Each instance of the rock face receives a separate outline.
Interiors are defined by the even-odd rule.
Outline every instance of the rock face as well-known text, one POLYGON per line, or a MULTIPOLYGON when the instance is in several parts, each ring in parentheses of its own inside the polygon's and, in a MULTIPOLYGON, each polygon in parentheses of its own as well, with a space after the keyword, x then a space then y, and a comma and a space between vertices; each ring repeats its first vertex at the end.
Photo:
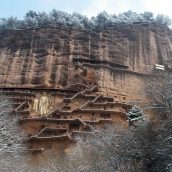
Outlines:
POLYGON ((9 31, 5 31, 0 34, 0 87, 35 88, 65 88, 74 83, 81 83, 87 85, 97 85, 101 94, 108 94, 113 96, 117 94, 128 100, 134 100, 139 97, 139 91, 143 85, 143 77, 151 75, 155 64, 165 65, 165 68, 169 70, 172 66, 172 32, 168 28, 160 27, 152 24, 136 23, 138 24, 126 25, 119 25, 115 27, 110 27, 99 30, 90 31, 61 26, 40 28, 27 30, 9 31))
POLYGON ((162 27, 151 24, 138 23, 130 25, 119 25, 98 30, 90 31, 78 29, 72 27, 58 26, 52 26, 34 29, 11 31, 4 31, 0 33, 0 89, 12 103, 13 107, 13 114, 18 114, 22 116, 19 122, 21 128, 27 133, 28 137, 30 151, 40 151, 49 147, 49 140, 56 148, 57 140, 68 140, 73 142, 74 136, 79 134, 84 135, 109 124, 120 124, 124 128, 128 128, 127 117, 127 113, 132 107, 132 101, 145 100, 141 93, 145 84, 144 79, 153 76, 156 66, 170 70, 172 69, 172 31, 167 28, 162 27))

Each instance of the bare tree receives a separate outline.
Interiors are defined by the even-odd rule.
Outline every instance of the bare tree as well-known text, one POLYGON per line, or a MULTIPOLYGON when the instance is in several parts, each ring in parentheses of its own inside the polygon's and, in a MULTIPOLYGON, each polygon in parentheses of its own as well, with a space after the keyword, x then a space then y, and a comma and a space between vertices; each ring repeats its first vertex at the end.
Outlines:
POLYGON ((154 125, 153 129, 156 136, 153 143, 154 148, 154 152, 152 154, 153 158, 152 163, 152 171, 158 171, 163 172, 167 171, 172 171, 172 146, 171 148, 172 140, 172 136, 171 138, 172 132, 172 80, 172 76, 170 73, 160 72, 156 72, 156 76, 155 76, 146 82, 147 84, 145 88, 145 93, 147 96, 149 101, 148 102, 145 106, 144 108, 150 111, 153 117, 154 125))
POLYGON ((16 116, 14 115, 12 107, 12 103, 6 98, 6 96, 1 93, 0 94, 0 165, 0 171, 9 171, 12 169, 14 169, 14 171, 19 171, 19 167, 20 168, 24 165, 22 164, 24 159, 22 152, 23 153, 24 146, 23 148, 23 142, 24 136, 20 129, 18 128, 18 124, 17 122, 18 120, 16 116))
POLYGON ((152 171, 169 172, 171 172, 172 170, 172 136, 172 118, 170 117, 168 117, 168 118, 160 122, 160 124, 155 128, 157 135, 156 139, 154 144, 155 146, 156 151, 154 155, 154 159, 155 165, 152 171))
POLYGON ((86 172, 90 171, 95 172, 101 171, 105 172, 126 171, 139 171, 142 166, 143 161, 142 159, 143 149, 141 148, 141 144, 138 144, 138 137, 136 137, 137 133, 139 135, 134 128, 130 130, 126 131, 119 126, 113 127, 115 126, 107 126, 106 128, 102 129, 84 137, 81 137, 77 138, 77 145, 75 148, 73 154, 74 152, 73 158, 74 156, 77 163, 80 159, 80 171, 86 172))
POLYGON ((0 136, 0 153, 7 152, 13 152, 17 150, 17 151, 22 149, 22 145, 21 143, 22 137, 18 134, 22 134, 17 126, 17 119, 15 115, 14 117, 14 113, 12 114, 13 111, 11 102, 3 95, 1 93, 0 98, 0 131, 1 129, 0 136))
POLYGON ((167 116, 171 116, 172 114, 172 76, 166 73, 157 73, 157 75, 147 80, 146 85, 144 90, 145 90, 144 92, 147 97, 149 101, 146 104, 145 102, 144 108, 145 110, 149 110, 153 112, 155 114, 154 117, 157 117, 161 119, 163 118, 167 118, 167 116))

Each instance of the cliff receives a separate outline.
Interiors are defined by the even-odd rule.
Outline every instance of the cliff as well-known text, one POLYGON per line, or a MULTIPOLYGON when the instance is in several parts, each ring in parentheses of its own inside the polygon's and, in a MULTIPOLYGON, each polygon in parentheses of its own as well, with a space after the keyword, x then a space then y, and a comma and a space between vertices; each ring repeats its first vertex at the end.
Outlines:
POLYGON ((24 30, 10 31, 4 31, 0 33, 0 87, 35 88, 65 88, 74 83, 81 83, 87 85, 98 85, 100 94, 108 94, 113 96, 117 94, 122 95, 124 99, 134 100, 139 98, 139 91, 142 87, 144 85, 143 80, 144 77, 150 76, 154 69, 154 65, 157 64, 165 65, 166 69, 170 69, 172 66, 172 32, 167 28, 158 26, 153 24, 137 23, 133 24, 124 25, 124 24, 113 27, 107 27, 103 29, 98 29, 91 31, 62 26, 52 26, 41 28, 24 30))

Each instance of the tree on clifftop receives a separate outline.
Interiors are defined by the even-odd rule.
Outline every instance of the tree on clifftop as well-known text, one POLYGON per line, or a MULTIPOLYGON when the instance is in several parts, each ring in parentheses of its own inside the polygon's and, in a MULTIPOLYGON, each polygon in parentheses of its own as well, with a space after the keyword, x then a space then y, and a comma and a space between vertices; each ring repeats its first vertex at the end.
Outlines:
POLYGON ((158 14, 156 18, 156 22, 162 25, 169 26, 172 24, 172 23, 171 19, 167 16, 162 14, 158 14))
POLYGON ((91 30, 97 28, 101 28, 118 25, 119 24, 126 24, 130 23, 130 24, 138 22, 149 23, 156 23, 166 27, 171 25, 171 19, 167 16, 159 14, 155 18, 152 12, 145 12, 142 14, 137 13, 130 10, 126 12, 120 13, 119 15, 113 14, 109 14, 105 11, 101 12, 96 16, 90 19, 78 13, 69 14, 63 11, 61 11, 53 9, 50 13, 42 12, 36 12, 31 10, 27 12, 23 20, 19 20, 15 17, 11 17, 6 19, 2 18, 0 20, 0 30, 8 30, 25 29, 39 27, 37 26, 42 27, 50 25, 57 25, 61 24, 67 26, 71 25, 74 27, 78 28, 89 29, 91 30))

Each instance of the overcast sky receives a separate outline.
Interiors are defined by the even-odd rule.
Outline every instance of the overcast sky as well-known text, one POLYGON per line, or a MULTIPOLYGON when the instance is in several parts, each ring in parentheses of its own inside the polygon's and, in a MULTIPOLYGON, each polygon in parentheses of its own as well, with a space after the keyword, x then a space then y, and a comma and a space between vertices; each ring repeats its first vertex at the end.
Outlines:
POLYGON ((65 11, 69 13, 76 12, 86 15, 89 17, 94 16, 98 13, 102 11, 107 11, 108 13, 115 14, 119 14, 120 12, 124 12, 130 10, 140 13, 144 12, 145 11, 151 11, 155 14, 161 13, 167 15, 171 18, 172 18, 172 0, 0 0, 0 18, 3 17, 16 16, 21 19, 25 14, 28 10, 41 11, 49 12, 54 8, 60 10, 65 11))

